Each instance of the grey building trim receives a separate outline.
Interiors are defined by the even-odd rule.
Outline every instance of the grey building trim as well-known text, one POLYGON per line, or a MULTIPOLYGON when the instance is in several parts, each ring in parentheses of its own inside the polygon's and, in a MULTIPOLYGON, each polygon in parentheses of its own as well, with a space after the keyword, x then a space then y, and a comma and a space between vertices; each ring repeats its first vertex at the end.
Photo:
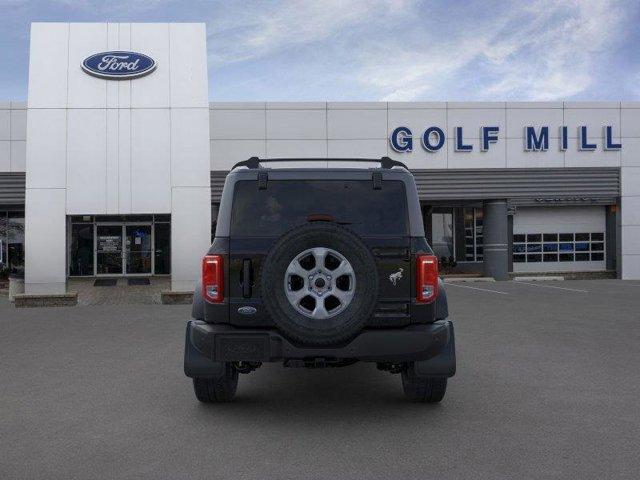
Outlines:
POLYGON ((606 269, 610 271, 616 271, 618 266, 617 257, 617 237, 618 239, 616 231, 617 227, 616 225, 618 212, 617 213, 617 208, 606 208, 606 236, 605 240, 606 252, 605 259, 606 257, 606 269))
MULTIPOLYGON (((591 168, 558 168, 484 169, 412 170, 416 183, 420 200, 427 202, 458 201, 479 201, 493 199, 508 199, 510 205, 534 205, 538 206, 553 205, 582 205, 615 204, 620 194, 620 167, 599 167, 591 168)), ((211 191, 213 203, 219 203, 226 171, 211 171, 211 191)))
POLYGON ((215 204, 219 204, 222 196, 222 191, 226 177, 229 172, 227 171, 211 171, 210 177, 211 191, 211 202, 215 204))
POLYGON ((420 198, 427 201, 462 200, 509 199, 510 204, 520 205, 571 204, 583 204, 614 201, 620 194, 620 169, 616 167, 596 168, 563 168, 481 169, 413 170, 420 198))
POLYGON ((12 173, 4 172, 0 174, 0 208, 5 207, 9 207, 24 206, 25 202, 26 178, 25 173, 12 173))

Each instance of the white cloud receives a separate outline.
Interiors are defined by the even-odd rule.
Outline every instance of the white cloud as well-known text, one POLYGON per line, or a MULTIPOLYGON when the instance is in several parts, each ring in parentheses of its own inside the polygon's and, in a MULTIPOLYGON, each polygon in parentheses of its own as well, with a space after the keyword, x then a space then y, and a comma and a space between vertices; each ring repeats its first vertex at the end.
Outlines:
POLYGON ((401 14, 405 0, 353 0, 346 2, 342 0, 332 0, 314 1, 295 0, 283 2, 259 3, 236 9, 229 9, 216 13, 208 26, 211 48, 211 60, 217 66, 260 58, 278 51, 294 48, 298 46, 331 39, 331 37, 352 28, 380 21, 386 16, 393 16, 401 14))
POLYGON ((615 0, 579 0, 563 1, 541 0, 487 5, 484 11, 476 4, 448 3, 444 12, 441 2, 420 2, 396 0, 355 0, 348 2, 333 0, 314 2, 296 0, 263 4, 258 8, 230 9, 216 16, 209 24, 210 61, 214 68, 223 68, 229 65, 262 60, 285 52, 300 53, 295 69, 308 69, 310 79, 321 70, 324 82, 358 86, 374 99, 385 100, 446 99, 512 99, 549 100, 578 96, 593 86, 596 68, 606 59, 607 49, 619 39, 626 19, 624 10, 615 0))
MULTIPOLYGON (((382 100, 410 100, 441 95, 457 77, 462 83, 474 85, 473 97, 480 99, 514 99, 545 100, 560 99, 578 95, 588 89, 593 81, 593 70, 606 54, 606 48, 616 40, 621 31, 624 12, 611 1, 603 0, 576 1, 569 2, 538 1, 530 3, 525 10, 505 6, 501 11, 506 13, 489 18, 482 24, 476 19, 468 20, 463 27, 468 31, 448 39, 438 39, 424 31, 424 43, 430 47, 425 51, 415 49, 397 54, 392 62, 388 63, 389 52, 382 57, 373 54, 369 56, 359 75, 360 82, 379 91, 382 100), (389 71, 379 71, 378 66, 386 63, 389 71)), ((459 92, 460 98, 465 98, 467 92, 459 92)))

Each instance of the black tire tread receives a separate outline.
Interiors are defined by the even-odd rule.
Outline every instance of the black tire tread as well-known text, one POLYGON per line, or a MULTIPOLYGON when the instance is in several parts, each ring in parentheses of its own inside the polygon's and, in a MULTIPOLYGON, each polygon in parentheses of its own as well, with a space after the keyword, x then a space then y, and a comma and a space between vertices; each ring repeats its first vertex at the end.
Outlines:
POLYGON ((439 403, 444 398, 447 386, 447 377, 421 377, 415 374, 413 364, 411 364, 401 373, 403 389, 406 397, 411 401, 425 403, 439 403))
POLYGON ((235 397, 238 381, 238 372, 229 362, 225 363, 224 374, 218 377, 197 377, 193 378, 193 382, 194 392, 198 400, 203 403, 218 403, 229 402, 235 397))

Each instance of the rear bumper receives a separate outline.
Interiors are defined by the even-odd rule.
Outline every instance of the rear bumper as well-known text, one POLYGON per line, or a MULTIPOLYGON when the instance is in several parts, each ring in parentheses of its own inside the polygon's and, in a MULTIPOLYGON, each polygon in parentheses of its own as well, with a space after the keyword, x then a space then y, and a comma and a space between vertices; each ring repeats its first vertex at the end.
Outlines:
POLYGON ((185 372, 187 376, 212 376, 219 370, 222 362, 236 361, 259 362, 275 362, 293 359, 355 359, 363 361, 396 363, 412 361, 417 362, 417 371, 424 375, 452 376, 455 372, 455 345, 453 323, 447 320, 395 329, 364 330, 348 344, 338 347, 311 347, 295 345, 275 330, 236 328, 228 325, 210 324, 201 321, 191 320, 187 325, 185 344, 185 372))

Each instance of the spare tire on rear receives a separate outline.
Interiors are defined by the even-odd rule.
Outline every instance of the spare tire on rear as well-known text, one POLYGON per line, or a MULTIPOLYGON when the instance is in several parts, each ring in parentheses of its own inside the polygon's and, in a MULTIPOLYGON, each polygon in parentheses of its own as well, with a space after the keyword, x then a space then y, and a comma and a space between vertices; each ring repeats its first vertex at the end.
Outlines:
POLYGON ((356 234, 346 228, 330 222, 314 222, 292 229, 277 240, 267 255, 261 268, 260 283, 262 301, 275 324, 282 333, 293 341, 318 346, 343 343, 353 338, 363 327, 374 311, 378 296, 378 276, 376 262, 370 250, 356 234))

